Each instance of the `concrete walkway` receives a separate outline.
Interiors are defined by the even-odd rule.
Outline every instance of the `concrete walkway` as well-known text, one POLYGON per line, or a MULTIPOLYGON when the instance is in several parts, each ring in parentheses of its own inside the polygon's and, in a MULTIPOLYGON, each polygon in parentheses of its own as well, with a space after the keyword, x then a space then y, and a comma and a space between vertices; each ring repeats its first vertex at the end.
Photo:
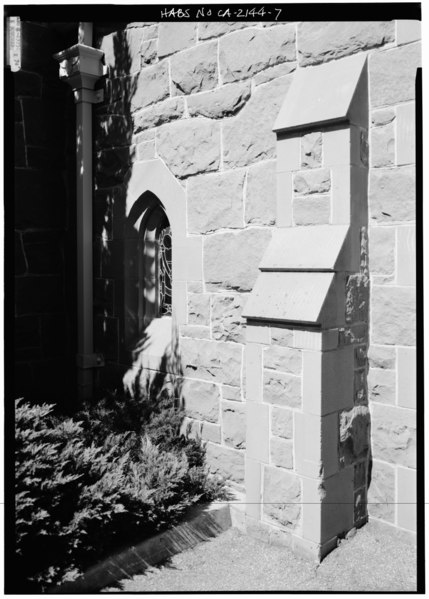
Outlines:
POLYGON ((144 574, 120 582, 116 587, 105 588, 104 592, 115 591, 131 592, 224 591, 363 591, 412 592, 416 590, 416 548, 410 537, 371 521, 350 539, 342 541, 339 547, 325 558, 320 566, 292 554, 287 548, 268 545, 243 534, 236 529, 230 529, 216 538, 175 556, 162 566, 148 569, 144 574))

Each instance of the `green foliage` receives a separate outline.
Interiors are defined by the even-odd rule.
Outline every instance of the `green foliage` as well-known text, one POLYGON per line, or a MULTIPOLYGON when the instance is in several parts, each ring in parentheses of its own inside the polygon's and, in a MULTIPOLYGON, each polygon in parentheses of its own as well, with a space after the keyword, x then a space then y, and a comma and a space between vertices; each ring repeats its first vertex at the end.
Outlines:
POLYGON ((124 545, 141 540, 179 521, 187 509, 198 501, 208 501, 224 495, 222 482, 209 475, 205 465, 205 452, 202 443, 180 433, 184 414, 177 401, 164 392, 154 399, 149 396, 133 397, 112 394, 95 404, 88 404, 73 418, 54 416, 52 405, 31 405, 18 399, 16 409, 16 548, 19 572, 25 581, 24 591, 44 590, 48 587, 78 573, 108 553, 124 545))

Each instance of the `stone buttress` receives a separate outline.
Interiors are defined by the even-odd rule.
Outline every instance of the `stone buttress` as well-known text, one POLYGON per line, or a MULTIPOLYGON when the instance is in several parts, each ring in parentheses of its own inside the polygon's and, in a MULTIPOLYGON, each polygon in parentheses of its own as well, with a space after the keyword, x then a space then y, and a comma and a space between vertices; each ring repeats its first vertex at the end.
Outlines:
POLYGON ((275 542, 283 542, 320 560, 337 544, 337 539, 367 521, 366 498, 368 476, 370 423, 366 389, 369 285, 367 261, 368 89, 366 57, 361 55, 297 70, 274 126, 277 137, 277 227, 260 265, 260 273, 243 313, 247 320, 246 373, 247 430, 245 474, 246 498, 246 529, 275 542))

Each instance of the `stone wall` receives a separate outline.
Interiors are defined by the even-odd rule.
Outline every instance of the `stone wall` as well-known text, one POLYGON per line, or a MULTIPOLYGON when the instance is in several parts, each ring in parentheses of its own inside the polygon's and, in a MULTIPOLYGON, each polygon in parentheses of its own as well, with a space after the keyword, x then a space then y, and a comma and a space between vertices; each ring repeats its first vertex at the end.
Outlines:
MULTIPOLYGON (((421 57, 418 28, 412 21, 365 23, 129 23, 125 29, 100 37, 97 44, 104 52, 109 75, 105 82, 105 102, 95 109, 97 163, 95 209, 96 351, 104 352, 107 363, 105 374, 128 369, 131 357, 124 347, 123 287, 124 265, 122 236, 125 217, 126 174, 130 165, 159 158, 177 179, 186 194, 187 235, 194 240, 199 254, 187 253, 181 259, 190 273, 202 262, 202 280, 188 276, 184 304, 176 307, 186 318, 179 331, 185 394, 190 424, 207 442, 208 458, 213 470, 229 475, 238 489, 243 489, 244 477, 260 476, 245 469, 246 441, 264 425, 270 429, 265 488, 274 503, 279 492, 300 502, 301 493, 295 483, 292 414, 301 410, 301 346, 294 346, 294 334, 285 328, 271 331, 269 348, 261 347, 254 336, 262 331, 245 330, 242 310, 258 276, 258 266, 281 217, 276 205, 276 136, 271 130, 296 70, 360 52, 368 52, 370 104, 369 167, 369 233, 364 229, 362 272, 348 278, 346 325, 339 338, 340 346, 355 342, 354 354, 356 413, 344 416, 335 434, 343 433, 343 457, 347 454, 347 431, 358 426, 369 399, 372 417, 372 479, 369 514, 408 529, 413 529, 412 507, 397 502, 410 501, 415 464, 414 438, 415 416, 412 394, 415 322, 413 266, 414 183, 413 122, 415 72, 421 57), (257 385, 263 385, 265 416, 253 414, 247 395, 257 385), (369 372, 369 390, 366 385, 368 330, 361 317, 368 303, 368 266, 371 284, 369 372), (263 349, 263 379, 254 380, 260 371, 247 367, 256 351, 261 362, 263 349)), ((302 226, 331 222, 331 181, 320 167, 323 153, 318 133, 304 137, 302 173, 294 179, 293 219, 302 226)), ((263 508, 264 518, 290 528, 296 526, 300 517, 299 505, 292 514, 280 513, 268 503, 263 508)), ((358 519, 367 472, 356 463, 354 482, 358 519)))
POLYGON ((48 26, 24 21, 22 25, 22 69, 13 74, 15 111, 15 371, 15 397, 23 396, 27 399, 64 402, 73 395, 74 353, 73 325, 75 288, 74 265, 74 164, 74 107, 68 91, 58 78, 58 67, 51 55, 68 41, 48 26))

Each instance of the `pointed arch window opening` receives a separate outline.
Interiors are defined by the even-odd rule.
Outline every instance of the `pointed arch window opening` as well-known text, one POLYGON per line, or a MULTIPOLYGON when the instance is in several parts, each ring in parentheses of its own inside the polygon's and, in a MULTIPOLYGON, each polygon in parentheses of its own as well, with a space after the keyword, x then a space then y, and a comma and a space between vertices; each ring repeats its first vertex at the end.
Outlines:
POLYGON ((141 333, 153 319, 172 314, 172 235, 169 221, 162 207, 158 205, 152 209, 147 217, 143 219, 139 239, 139 298, 138 309, 139 329, 141 333))

